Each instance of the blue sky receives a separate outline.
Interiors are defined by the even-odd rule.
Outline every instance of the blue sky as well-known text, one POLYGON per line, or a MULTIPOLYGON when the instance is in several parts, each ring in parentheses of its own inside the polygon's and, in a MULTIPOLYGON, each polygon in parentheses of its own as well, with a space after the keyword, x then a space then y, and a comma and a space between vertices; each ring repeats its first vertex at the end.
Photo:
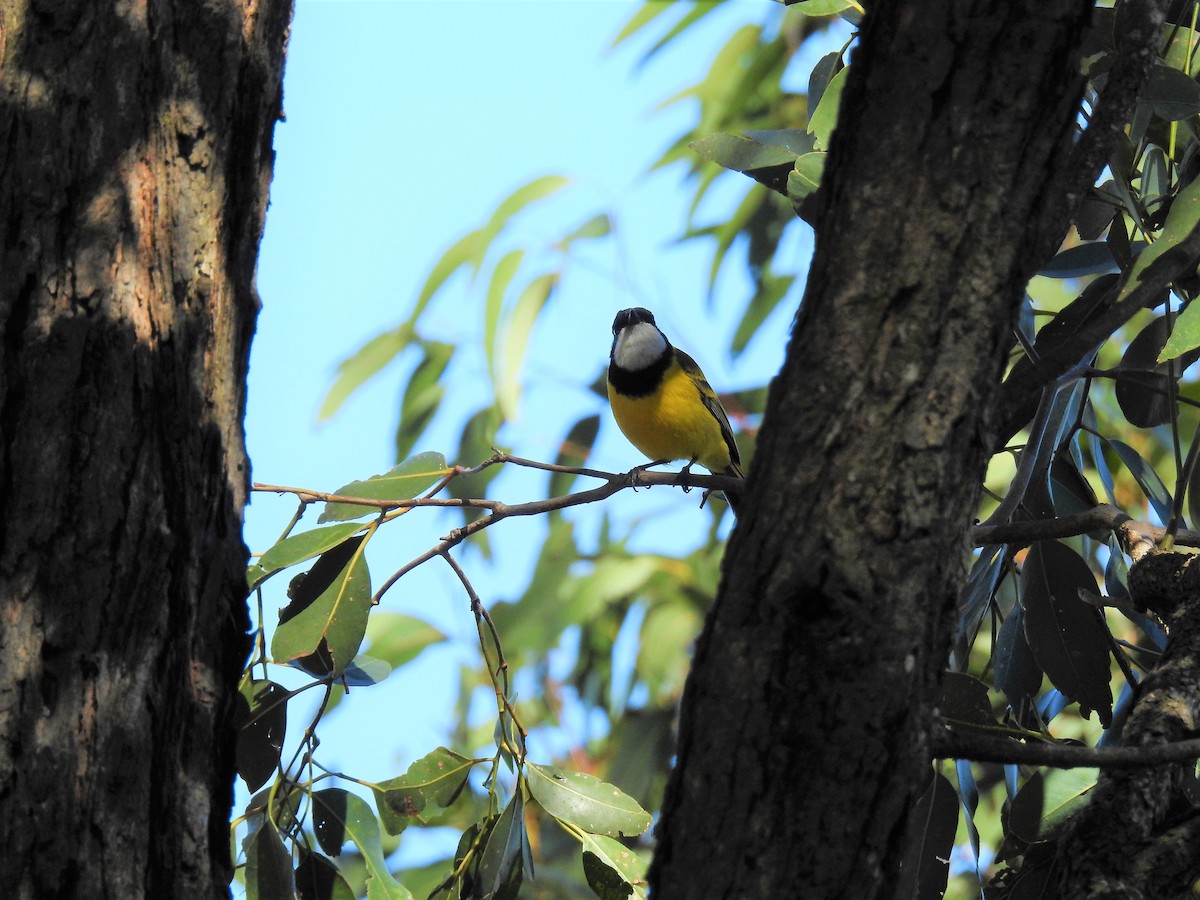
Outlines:
MULTIPOLYGON (((611 40, 639 4, 606 0, 543 2, 362 2, 298 0, 285 79, 285 121, 275 129, 276 168, 257 278, 263 303, 251 359, 246 432, 255 481, 328 490, 391 467, 404 359, 358 393, 331 422, 318 426, 315 414, 340 362, 367 340, 404 319, 432 263, 453 240, 485 219, 502 197, 535 177, 557 171, 575 182, 547 219, 531 218, 529 236, 552 239, 555 229, 602 209, 615 217, 621 239, 575 264, 530 339, 521 414, 502 436, 521 455, 550 460, 571 421, 605 406, 585 389, 606 364, 613 313, 626 305, 649 305, 674 341, 698 359, 719 390, 763 384, 782 359, 788 316, 776 316, 736 366, 723 351, 744 299, 735 272, 724 278, 712 307, 705 300, 711 249, 698 241, 676 246, 689 200, 679 166, 646 176, 645 169, 696 114, 687 103, 658 111, 657 105, 697 79, 717 47, 744 21, 762 21, 768 2, 729 0, 687 44, 687 53, 667 52, 638 69, 645 38, 610 52, 611 40)), ((453 638, 418 667, 356 692, 322 728, 322 759, 364 778, 387 779, 445 739, 458 663, 477 656, 473 618, 449 571, 431 564, 407 577, 384 601, 384 608, 421 615, 453 638)), ((708 524, 690 498, 663 490, 614 498, 615 515, 656 515, 640 539, 659 550, 683 547, 708 524)), ((488 600, 519 595, 540 534, 536 523, 505 523, 493 530, 499 564, 483 569, 463 560, 488 600)), ((368 554, 375 584, 446 533, 450 519, 432 514, 407 517, 368 554)), ((445 410, 421 448, 452 453, 462 415, 485 390, 483 367, 468 356, 451 370, 445 410)), ((478 296, 459 278, 434 307, 429 338, 470 342, 480 332, 478 296)), ((252 552, 263 552, 275 540, 293 511, 294 501, 258 494, 247 512, 246 536, 252 552)), ((606 417, 591 465, 622 471, 643 461, 606 417)), ((496 485, 511 501, 536 497, 544 482, 507 476, 496 485)), ((280 602, 280 581, 268 598, 268 622, 280 602)))

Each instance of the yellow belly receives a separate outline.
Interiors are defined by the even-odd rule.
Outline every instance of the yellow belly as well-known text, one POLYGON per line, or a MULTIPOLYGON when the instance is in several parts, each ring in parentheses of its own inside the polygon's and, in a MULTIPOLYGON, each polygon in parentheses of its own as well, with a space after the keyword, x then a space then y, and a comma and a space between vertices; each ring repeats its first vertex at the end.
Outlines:
POLYGON ((730 454, 719 423, 703 402, 696 386, 681 369, 673 366, 667 373, 660 390, 649 396, 634 398, 620 395, 609 385, 608 393, 615 420, 624 434, 637 449, 652 460, 694 460, 713 472, 723 472, 730 464, 730 454))

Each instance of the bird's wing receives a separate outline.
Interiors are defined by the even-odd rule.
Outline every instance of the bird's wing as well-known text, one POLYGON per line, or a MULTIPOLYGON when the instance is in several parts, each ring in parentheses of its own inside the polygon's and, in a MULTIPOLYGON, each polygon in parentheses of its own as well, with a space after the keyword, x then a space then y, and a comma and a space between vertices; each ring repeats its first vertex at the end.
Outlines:
POLYGON ((719 399, 699 366, 693 358, 678 348, 674 348, 677 360, 681 368, 696 384, 703 403, 720 425, 723 437, 729 449, 730 457, 734 474, 741 475, 740 466, 740 456, 728 417, 719 399))

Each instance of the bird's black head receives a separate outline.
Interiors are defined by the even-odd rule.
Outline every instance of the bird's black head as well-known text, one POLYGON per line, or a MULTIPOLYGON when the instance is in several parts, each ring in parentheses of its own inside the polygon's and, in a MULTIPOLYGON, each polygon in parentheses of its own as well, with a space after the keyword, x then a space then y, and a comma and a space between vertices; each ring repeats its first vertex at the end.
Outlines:
POLYGON ((648 323, 655 326, 654 316, 649 310, 639 307, 622 309, 615 317, 612 328, 614 336, 624 328, 641 323, 648 323))

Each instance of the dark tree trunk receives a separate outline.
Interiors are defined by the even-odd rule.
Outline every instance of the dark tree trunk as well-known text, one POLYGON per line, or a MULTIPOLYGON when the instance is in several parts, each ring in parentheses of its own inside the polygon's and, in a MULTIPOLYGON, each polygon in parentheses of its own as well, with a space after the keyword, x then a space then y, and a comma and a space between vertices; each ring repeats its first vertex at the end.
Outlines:
POLYGON ((1101 152, 1084 174, 1066 172, 1082 87, 1078 48, 1091 14, 1089 0, 1030 0, 1009 4, 940 0, 918 4, 877 0, 870 9, 852 66, 825 179, 826 211, 818 225, 817 250, 784 369, 772 388, 742 518, 728 547, 722 591, 698 644, 683 704, 678 759, 664 807, 650 884, 659 900, 796 896, 866 900, 889 895, 905 848, 905 816, 929 775, 926 730, 968 555, 968 535, 992 443, 998 390, 1024 285, 1062 237, 1068 212, 1105 158, 1101 152))
POLYGON ((21 898, 194 898, 226 895, 230 869, 228 825, 233 775, 233 747, 229 711, 247 646, 241 518, 249 479, 242 427, 247 356, 257 308, 254 275, 272 165, 271 136, 281 108, 281 80, 291 0, 152 0, 117 4, 78 0, 0 0, 0 630, 0 878, 6 896, 21 898))

